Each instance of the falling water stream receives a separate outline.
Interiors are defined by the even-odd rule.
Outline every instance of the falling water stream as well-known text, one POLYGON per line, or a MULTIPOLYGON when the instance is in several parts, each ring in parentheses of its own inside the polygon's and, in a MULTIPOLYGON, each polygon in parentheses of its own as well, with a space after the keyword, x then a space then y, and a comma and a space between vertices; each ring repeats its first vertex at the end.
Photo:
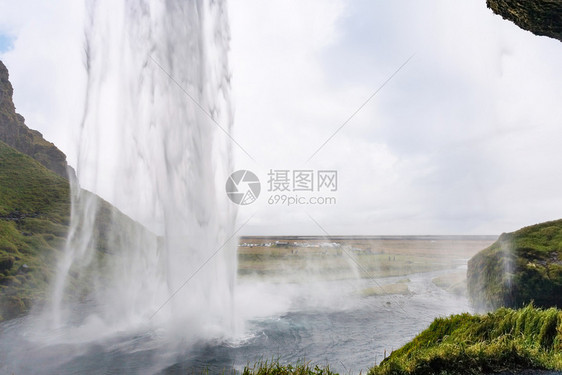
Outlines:
POLYGON ((224 181, 231 168, 230 141, 224 132, 230 132, 229 72, 227 58, 229 35, 225 3, 221 1, 137 1, 92 1, 86 5, 85 56, 87 75, 87 90, 78 148, 77 181, 72 182, 72 210, 71 227, 64 256, 59 265, 49 313, 54 327, 93 325, 97 334, 109 334, 147 324, 170 329, 170 334, 193 337, 219 337, 232 334, 236 325, 232 299, 236 268, 235 246, 229 239, 234 231, 235 210, 224 193, 224 181), (132 218, 145 225, 148 230, 129 222, 118 213, 104 208, 104 202, 82 188, 104 197, 132 218), (73 303, 87 294, 91 313, 77 312, 73 303))

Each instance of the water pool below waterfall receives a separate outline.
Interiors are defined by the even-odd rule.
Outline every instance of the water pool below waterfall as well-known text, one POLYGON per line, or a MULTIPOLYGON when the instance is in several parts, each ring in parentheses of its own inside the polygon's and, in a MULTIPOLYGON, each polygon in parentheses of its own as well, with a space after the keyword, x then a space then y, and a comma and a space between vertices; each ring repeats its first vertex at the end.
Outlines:
MULTIPOLYGON (((428 326, 435 317, 469 311, 467 300, 436 287, 430 280, 451 270, 408 275, 410 295, 391 295, 363 297, 351 291, 355 286, 348 280, 327 282, 311 285, 262 283, 257 293, 255 283, 243 282, 238 287, 238 302, 247 320, 243 332, 236 338, 208 342, 177 342, 172 346, 154 330, 116 333, 103 339, 88 341, 88 332, 74 332, 71 339, 64 332, 60 332, 61 339, 53 340, 57 332, 42 336, 29 329, 31 317, 2 323, 0 338, 0 372, 20 375, 37 373, 50 374, 154 374, 227 373, 232 370, 240 371, 247 365, 253 366, 256 361, 277 360, 283 363, 294 363, 305 361, 323 366, 329 364, 330 368, 341 373, 363 373, 390 352, 404 344, 428 326)), ((392 282, 393 278, 360 282, 366 284, 392 282)))

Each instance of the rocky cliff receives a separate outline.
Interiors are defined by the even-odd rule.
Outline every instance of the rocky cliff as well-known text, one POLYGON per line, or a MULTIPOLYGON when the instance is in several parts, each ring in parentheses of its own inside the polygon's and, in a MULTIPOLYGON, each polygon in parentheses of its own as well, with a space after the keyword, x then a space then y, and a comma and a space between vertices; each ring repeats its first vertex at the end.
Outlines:
POLYGON ((530 31, 537 35, 547 36, 562 41, 562 0, 487 0, 487 6, 497 14, 508 20, 513 22, 522 29, 530 31))
POLYGON ((515 232, 502 234, 496 242, 473 257, 468 263, 467 277, 469 298, 474 307, 480 310, 493 310, 501 306, 512 307, 521 307, 533 301, 536 307, 562 307, 562 219, 543 223, 523 228, 515 232))
POLYGON ((13 89, 9 79, 9 74, 5 65, 0 60, 0 140, 19 151, 33 158, 50 170, 62 177, 67 178, 67 164, 65 154, 58 149, 54 144, 45 140, 40 132, 30 129, 26 126, 24 117, 17 113, 13 101, 13 89))

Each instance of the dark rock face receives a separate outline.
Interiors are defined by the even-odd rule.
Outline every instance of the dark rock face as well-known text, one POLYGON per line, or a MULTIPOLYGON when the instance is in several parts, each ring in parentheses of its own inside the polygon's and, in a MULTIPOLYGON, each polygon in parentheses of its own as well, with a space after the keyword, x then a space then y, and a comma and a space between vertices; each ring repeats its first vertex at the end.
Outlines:
POLYGON ((475 308, 482 311, 493 310, 501 306, 516 308, 524 306, 531 302, 540 307, 562 307, 562 219, 526 227, 512 233, 504 233, 494 244, 475 255, 468 263, 467 279, 469 298, 475 308))
POLYGON ((487 6, 497 14, 508 20, 513 22, 522 29, 530 31, 537 35, 547 36, 562 41, 562 0, 487 0, 487 6))
POLYGON ((2 272, 8 271, 13 267, 14 263, 14 257, 10 256, 2 255, 4 256, 0 256, 0 272, 4 273, 2 272))
POLYGON ((0 60, 0 140, 4 142, 8 145, 40 162, 44 166, 52 171, 65 178, 68 178, 66 156, 53 144, 45 140, 40 132, 30 129, 26 126, 24 117, 16 113, 12 98, 13 96, 13 89, 9 79, 8 71, 5 65, 0 60))

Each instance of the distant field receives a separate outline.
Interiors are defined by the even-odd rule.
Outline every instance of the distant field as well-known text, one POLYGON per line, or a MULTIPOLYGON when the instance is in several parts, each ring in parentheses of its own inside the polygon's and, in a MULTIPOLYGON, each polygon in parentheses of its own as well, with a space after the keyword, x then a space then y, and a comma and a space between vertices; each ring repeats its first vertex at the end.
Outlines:
POLYGON ((238 251, 238 272, 240 277, 254 277, 275 280, 304 281, 315 278, 332 279, 341 279, 357 277, 374 278, 408 275, 414 273, 448 269, 452 269, 466 264, 467 260, 479 251, 491 245, 497 238, 488 236, 476 236, 448 237, 430 236, 426 237, 371 237, 356 238, 338 237, 329 238, 317 237, 240 237, 238 251))

